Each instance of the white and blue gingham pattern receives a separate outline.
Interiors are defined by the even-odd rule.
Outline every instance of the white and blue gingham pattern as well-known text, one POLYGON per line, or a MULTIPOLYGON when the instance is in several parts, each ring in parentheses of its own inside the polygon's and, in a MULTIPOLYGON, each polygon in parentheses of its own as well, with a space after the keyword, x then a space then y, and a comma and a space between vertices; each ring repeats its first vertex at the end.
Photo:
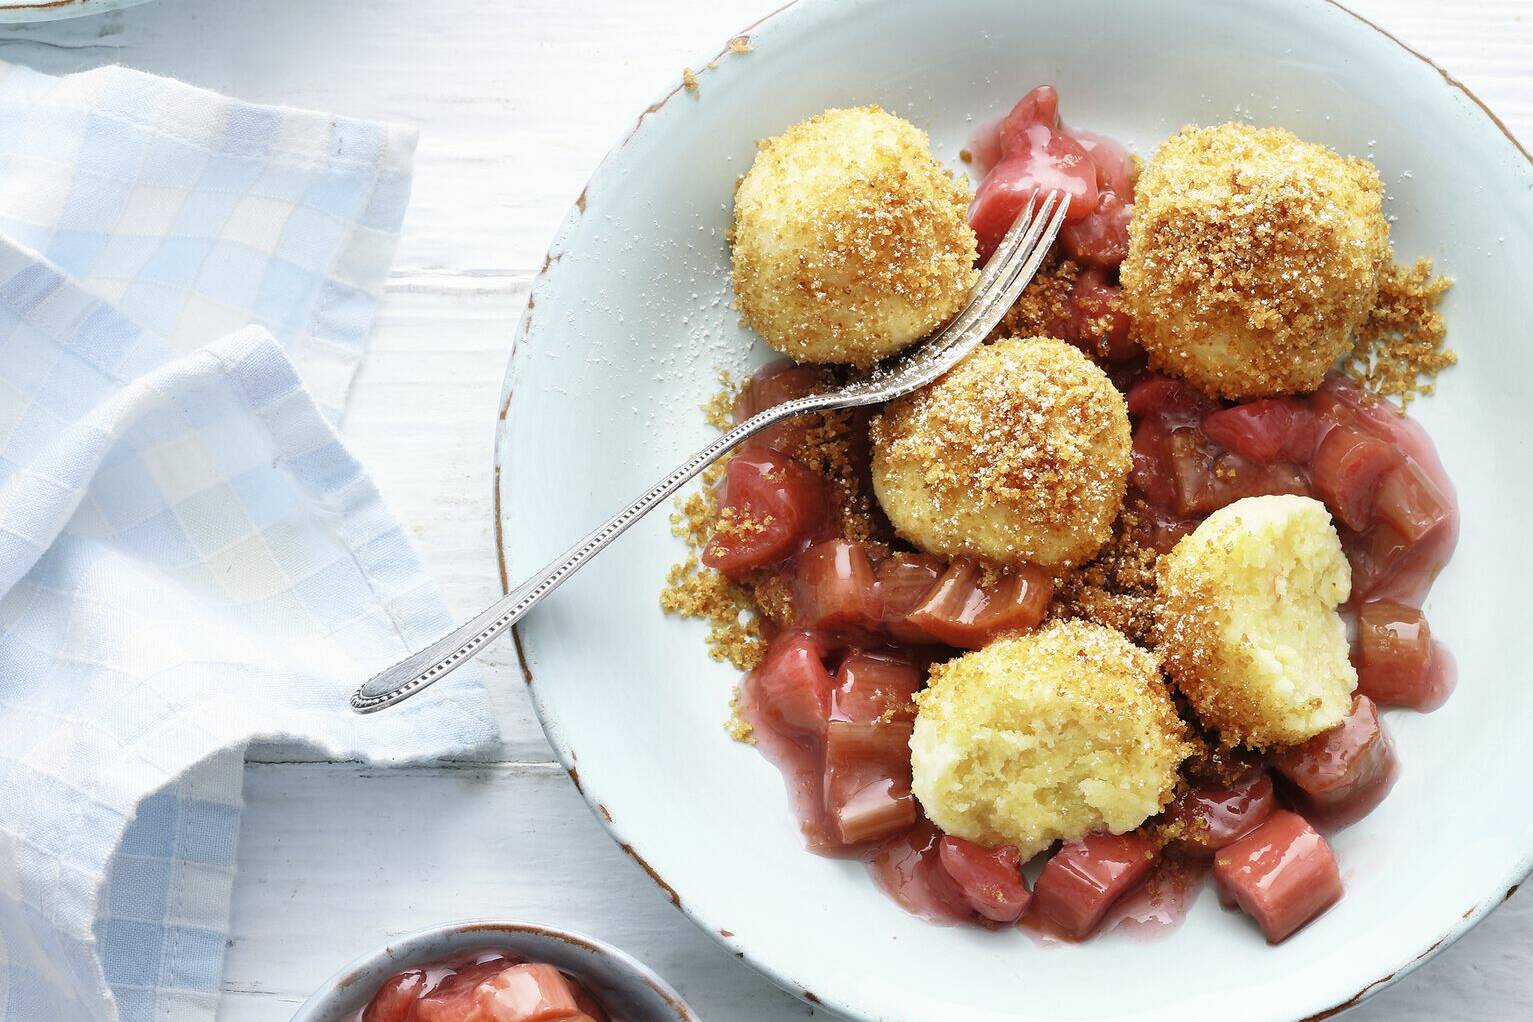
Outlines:
POLYGON ((302 739, 335 756, 397 760, 468 751, 493 738, 492 716, 476 678, 437 687, 388 714, 357 718, 344 703, 354 682, 446 628, 448 616, 399 527, 330 426, 365 338, 406 196, 409 138, 399 131, 238 103, 117 68, 59 80, 0 66, 0 1020, 211 1020, 216 1008, 233 875, 244 746, 254 738, 302 739), (233 228, 240 208, 258 209, 233 228))
POLYGON ((61 78, 0 62, 0 234, 39 253, 90 291, 182 352, 252 323, 268 328, 292 357, 317 404, 334 420, 342 406, 367 336, 407 202, 415 137, 408 129, 328 115, 241 103, 174 81, 112 66, 61 78))

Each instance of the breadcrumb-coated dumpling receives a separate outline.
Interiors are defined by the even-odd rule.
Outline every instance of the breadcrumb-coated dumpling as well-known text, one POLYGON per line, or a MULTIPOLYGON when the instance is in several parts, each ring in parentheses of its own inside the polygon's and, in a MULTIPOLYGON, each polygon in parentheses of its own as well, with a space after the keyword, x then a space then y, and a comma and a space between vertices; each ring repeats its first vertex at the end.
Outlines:
POLYGON ((1243 498, 1212 514, 1158 563, 1156 622, 1157 645, 1170 675, 1205 725, 1218 730, 1224 740, 1257 748, 1300 743, 1339 724, 1348 711, 1358 677, 1350 660, 1345 624, 1335 610, 1350 594, 1350 568, 1325 505, 1309 497, 1283 495, 1243 498))
POLYGON ((933 385, 890 404, 872 424, 872 482, 880 504, 899 534, 921 549, 946 556, 972 556, 1003 565, 1027 563, 1048 568, 1076 564, 1093 557, 1108 540, 1125 493, 1131 453, 1131 434, 1124 399, 1101 370, 1069 343, 1047 338, 1012 339, 981 347, 933 385))
POLYGON ((930 687, 921 695, 911 743, 914 792, 929 818, 944 832, 989 846, 1016 845, 1025 861, 1057 840, 1075 840, 1095 830, 1130 831, 1161 810, 1173 797, 1178 767, 1189 751, 1184 729, 1158 671, 1157 658, 1115 630, 1081 620, 1053 621, 1037 632, 1005 638, 932 669, 930 687))
POLYGON ((732 236, 734 289, 743 319, 774 348, 801 362, 869 365, 913 343, 958 312, 978 279, 975 236, 967 223, 968 188, 933 158, 926 134, 896 115, 869 106, 829 110, 761 143, 754 162, 736 190, 732 236))
POLYGON ((1373 164, 1303 141, 1283 130, 1230 123, 1212 127, 1189 127, 1164 142, 1137 181, 1128 255, 1121 267, 1124 301, 1153 367, 1184 377, 1206 392, 1231 399, 1313 391, 1333 364, 1352 347, 1352 333, 1364 322, 1391 262, 1387 223, 1382 212, 1383 187, 1373 164))

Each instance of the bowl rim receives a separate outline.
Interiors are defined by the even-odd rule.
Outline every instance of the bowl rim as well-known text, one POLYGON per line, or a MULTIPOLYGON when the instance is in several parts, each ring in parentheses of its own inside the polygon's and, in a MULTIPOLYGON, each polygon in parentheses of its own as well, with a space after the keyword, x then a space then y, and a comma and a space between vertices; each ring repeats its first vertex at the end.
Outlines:
MULTIPOLYGON (((685 76, 679 76, 644 109, 595 166, 555 232, 541 266, 531 282, 527 302, 512 336, 492 446, 492 524, 501 591, 511 591, 502 494, 503 442, 514 392, 514 369, 530 335, 533 312, 542 291, 558 264, 564 241, 586 211, 587 189, 642 133, 648 120, 689 87, 685 76)), ((510 628, 516 658, 539 724, 560 762, 593 815, 621 850, 631 857, 679 910, 694 925, 782 989, 813 1007, 827 1007, 850 1018, 864 1019, 855 1006, 815 994, 792 977, 755 958, 728 930, 716 929, 692 910, 663 876, 645 858, 602 803, 582 785, 571 749, 551 720, 526 655, 520 624, 510 628)), ((1292 1022, 1322 1022, 1353 1008, 1402 979, 1453 944, 1520 889, 1533 874, 1533 848, 1529 846, 1504 877, 1505 893, 1491 893, 1408 960, 1383 976, 1370 980, 1351 996, 1292 1022)), ((1533 154, 1486 103, 1450 71, 1391 32, 1337 0, 1297 0, 1312 8, 1331 8, 1383 38, 1442 77, 1444 84, 1470 101, 1533 170, 1533 154)), ((789 0, 731 35, 711 59, 691 66, 712 68, 732 55, 736 41, 750 42, 749 35, 806 9, 828 7, 834 0, 789 0)))
POLYGON ((145 3, 149 0, 0 0, 0 23, 12 23, 17 24, 40 23, 106 13, 145 3))
POLYGON ((453 921, 407 932, 371 951, 356 957, 330 976, 297 1009, 292 1022, 331 1022, 311 1014, 324 1006, 326 1001, 361 980, 369 969, 386 961, 401 968, 407 967, 413 953, 423 945, 440 938, 459 934, 484 933, 489 940, 497 935, 529 935, 553 939, 593 953, 619 965, 624 972, 645 984, 672 1008, 675 1022, 700 1022, 699 1018, 676 990, 653 969, 627 952, 600 939, 578 932, 540 924, 484 918, 453 921))

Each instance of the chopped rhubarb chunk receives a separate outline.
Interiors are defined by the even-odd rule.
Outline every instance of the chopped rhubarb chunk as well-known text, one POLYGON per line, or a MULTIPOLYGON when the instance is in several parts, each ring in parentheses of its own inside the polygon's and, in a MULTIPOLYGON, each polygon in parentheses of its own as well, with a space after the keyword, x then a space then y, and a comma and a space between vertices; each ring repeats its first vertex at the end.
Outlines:
POLYGON ((1311 465, 1315 490, 1336 518, 1351 529, 1363 530, 1372 523, 1375 503, 1380 485, 1386 474, 1402 463, 1403 456, 1386 442, 1351 426, 1342 425, 1332 429, 1321 442, 1311 465))
POLYGON ((1206 787, 1193 788, 1180 794, 1168 812, 1176 828, 1172 844, 1177 851, 1192 858, 1207 859, 1264 822, 1277 807, 1271 777, 1264 771, 1253 771, 1250 775, 1227 787, 1214 788, 1206 787))
POLYGON ((1108 282, 1101 268, 1089 267, 1076 278, 1068 297, 1067 311, 1050 323, 1050 332, 1080 348, 1091 357, 1110 363, 1130 362, 1142 351, 1130 335, 1131 321, 1123 306, 1121 288, 1108 282))
POLYGON ((886 841, 868 861, 875 880, 879 886, 909 912, 935 923, 950 924, 972 919, 972 912, 962 890, 941 863, 939 849, 942 833, 922 818, 915 827, 886 841))
POLYGON ((1214 460, 1218 452, 1203 436, 1197 427, 1181 427, 1171 431, 1166 443, 1166 448, 1174 494, 1173 509, 1182 515, 1205 514, 1218 509, 1224 502, 1218 492, 1223 481, 1214 474, 1214 460))
POLYGON ((940 859, 944 868, 957 883, 971 908, 980 915, 994 922, 1009 923, 1018 920, 1026 909, 1031 896, 1020 870, 1019 852, 1015 846, 988 848, 955 836, 944 836, 939 846, 940 859))
POLYGON ((409 1022, 414 1007, 428 988, 428 977, 422 969, 409 969, 396 974, 383 984, 361 1015, 362 1022, 409 1022))
POLYGON ((833 691, 825 754, 825 806, 841 841, 849 846, 887 837, 913 826, 918 810, 911 792, 910 741, 914 711, 911 700, 921 683, 921 674, 911 662, 892 655, 853 653, 842 662, 833 691))
POLYGON ((569 1022, 611 1022, 610 1017, 598 1003, 588 989, 578 982, 572 981, 571 985, 574 993, 577 1004, 584 1014, 575 1016, 569 1022))
POLYGON ((1352 572, 1352 600, 1369 600, 1390 598, 1395 587, 1401 578, 1410 574, 1405 569, 1413 558, 1413 545, 1402 535, 1386 523, 1380 523, 1363 533, 1343 533, 1343 544, 1352 572))
POLYGON ((1308 495, 1308 484, 1298 467, 1284 463, 1257 464, 1232 451, 1221 451, 1209 442, 1196 427, 1185 427, 1173 430, 1168 445, 1175 498, 1172 509, 1183 515, 1198 515, 1210 513, 1246 497, 1279 494, 1308 495))
POLYGON ((862 723, 882 723, 911 720, 914 713, 913 697, 921 686, 924 674, 911 660, 896 654, 858 652, 845 657, 838 669, 832 694, 830 716, 834 720, 862 723))
POLYGON ((719 522, 702 555, 703 564, 737 578, 789 557, 827 532, 828 496, 824 478, 785 456, 769 449, 737 453, 727 465, 721 489, 719 522))
POLYGON ((1311 460, 1326 425, 1306 403, 1289 398, 1276 398, 1251 401, 1214 412, 1202 421, 1202 430, 1208 438, 1254 462, 1265 464, 1282 461, 1304 464, 1311 460))
POLYGON ((1098 201, 1096 168, 1082 145, 1059 127, 1057 94, 1050 86, 1041 86, 1023 97, 1003 121, 1000 128, 1001 159, 988 172, 976 192, 969 219, 978 239, 980 259, 987 260, 1009 227, 1034 195, 1057 189, 1068 196, 1067 223, 1083 219, 1095 209, 1098 201))
POLYGON ((892 665, 882 665, 867 655, 853 655, 838 676, 848 680, 836 693, 850 693, 839 704, 840 712, 862 719, 832 719, 828 726, 825 759, 825 804, 843 842, 849 845, 884 838, 910 827, 916 820, 916 805, 912 794, 909 743, 913 724, 908 701, 919 679, 909 667, 902 676, 892 665), (860 683, 866 688, 858 690, 858 674, 868 679, 860 683), (869 675, 883 675, 876 681, 869 675))
POLYGON ((1043 124, 1053 128, 1061 127, 1058 91, 1053 86, 1043 85, 1034 88, 1025 94, 1001 120, 997 128, 1000 150, 1003 156, 1022 151, 1031 144, 1028 133, 1034 125, 1043 124))
POLYGON ((1024 567, 1002 576, 989 587, 981 586, 981 569, 972 559, 960 558, 952 563, 921 604, 908 617, 909 623, 942 642, 959 648, 979 649, 1000 633, 1032 629, 1041 620, 1052 595, 1052 580, 1040 569, 1024 567))
POLYGON ((1112 192, 1122 197, 1125 202, 1132 202, 1134 191, 1134 161, 1127 149, 1115 140, 1090 131, 1066 127, 1066 131, 1077 141, 1086 152, 1096 170, 1099 192, 1112 192))
POLYGON ((1058 239, 1065 252, 1073 259, 1088 266, 1105 269, 1114 269, 1126 258, 1128 251, 1128 227, 1133 207, 1113 191, 1099 191, 1098 203, 1091 213, 1077 222, 1065 225, 1061 230, 1058 239))
POLYGON ((897 552, 880 562, 876 571, 876 584, 884 629, 895 641, 919 644, 933 642, 933 638, 909 622, 909 616, 922 602, 946 569, 946 562, 929 555, 897 552))
POLYGON ((1071 937, 1083 940, 1097 927, 1111 906, 1147 877, 1154 863, 1155 845, 1142 834, 1132 832, 1124 835, 1093 833, 1080 840, 1066 843, 1048 861, 1034 886, 1033 897, 1037 909, 1045 918, 1071 937))
POLYGON ((1155 373, 1147 372, 1138 377, 1125 395, 1129 413, 1136 418, 1158 413, 1175 417, 1186 423, 1198 422, 1220 406, 1216 402, 1185 382, 1155 373))
POLYGON ((735 401, 733 414, 736 421, 743 421, 760 412, 788 401, 820 392, 827 383, 827 373, 822 366, 799 364, 787 359, 781 359, 756 371, 741 389, 735 401))
POLYGON ((486 950, 395 975, 386 983, 361 1015, 362 1022, 608 1022, 608 1016, 584 987, 551 965, 520 962, 498 951, 486 950))
POLYGON ((1144 495, 1153 507, 1169 511, 1176 502, 1176 492, 1169 468, 1169 430, 1157 417, 1140 421, 1132 435, 1130 482, 1135 489, 1144 495))
POLYGON ((794 562, 793 585, 793 605, 798 627, 820 631, 843 631, 849 629, 872 629, 882 622, 873 569, 866 549, 862 544, 840 539, 831 539, 811 547, 799 554, 794 562))
POLYGON ((570 1022, 583 1014, 576 1002, 570 983, 558 969, 550 965, 538 963, 525 963, 504 969, 481 985, 476 992, 483 1014, 463 1016, 462 1022, 557 1022, 570 1022))
POLYGON ((1356 819, 1365 814, 1386 796, 1395 778, 1395 761, 1392 743, 1379 718, 1375 704, 1366 695, 1354 695, 1352 708, 1341 724, 1297 746, 1277 751, 1272 757, 1273 765, 1298 791, 1312 812, 1334 818, 1356 819))
POLYGON ((1194 532, 1201 518, 1179 516, 1162 507, 1151 505, 1146 507, 1140 515, 1140 529, 1144 540, 1159 554, 1169 553, 1181 539, 1194 532))
POLYGON ((1420 609, 1387 601, 1365 603, 1358 608, 1358 634, 1355 659, 1359 681, 1359 691, 1381 705, 1419 708, 1431 705, 1435 694, 1429 690, 1431 677, 1429 671, 1433 650, 1428 623, 1420 609))
POLYGON ((909 773, 909 745, 912 723, 908 720, 892 722, 857 722, 842 720, 829 721, 826 751, 827 769, 873 765, 890 774, 909 773))
MULTIPOLYGON (((788 360, 780 360, 757 371, 742 388, 734 403, 733 418, 737 424, 760 412, 788 401, 823 391, 830 382, 824 367, 798 364, 788 360)), ((811 419, 798 416, 783 420, 758 432, 742 443, 740 450, 767 449, 792 456, 802 451, 811 419)))
POLYGON ((1383 477, 1378 489, 1374 511, 1378 520, 1387 524, 1411 543, 1417 543, 1452 517, 1452 504, 1431 480, 1422 468, 1413 461, 1406 460, 1383 477))
POLYGON ((1214 873, 1223 901, 1232 902, 1259 923, 1269 943, 1279 943, 1339 899, 1343 891, 1335 858, 1327 842, 1300 815, 1280 810, 1254 831, 1219 852, 1215 858, 1214 873))
POLYGON ((834 821, 840 841, 849 846, 879 840, 901 833, 915 824, 917 817, 916 804, 908 782, 880 775, 868 775, 863 772, 828 771, 826 778, 827 810, 834 821))
MULTIPOLYGON (((485 1017, 494 1018, 484 1006, 489 999, 490 991, 488 985, 502 972, 518 963, 492 952, 485 960, 476 961, 471 958, 441 964, 441 979, 419 1001, 412 1012, 403 1017, 410 1022, 478 1022, 485 1017)), ((432 967, 429 972, 438 974, 438 967, 432 967)))
POLYGON ((802 632, 787 632, 775 639, 769 647, 762 662, 749 676, 746 683, 759 703, 762 715, 771 726, 786 736, 824 738, 828 719, 833 682, 822 662, 822 649, 814 638, 802 632))

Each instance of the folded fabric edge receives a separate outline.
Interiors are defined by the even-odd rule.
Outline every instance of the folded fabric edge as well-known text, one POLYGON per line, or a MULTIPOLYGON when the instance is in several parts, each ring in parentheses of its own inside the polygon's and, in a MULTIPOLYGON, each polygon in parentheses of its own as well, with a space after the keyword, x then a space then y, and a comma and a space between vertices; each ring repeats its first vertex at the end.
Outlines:
MULTIPOLYGON (((104 1011, 93 1011, 88 1000, 82 1004, 93 1018, 110 1021, 120 1019, 120 1003, 114 986, 133 986, 125 981, 115 985, 109 977, 103 950, 112 938, 101 933, 109 918, 111 867, 123 853, 126 839, 140 819, 146 805, 220 762, 243 764, 244 749, 210 745, 197 751, 194 761, 184 770, 176 774, 164 773, 163 782, 139 801, 125 818, 122 829, 102 862, 93 865, 108 879, 88 892, 85 918, 90 921, 87 931, 70 935, 88 962, 73 962, 75 975, 79 976, 82 970, 93 980, 94 989, 79 991, 86 997, 95 999, 104 1011)), ((200 887, 198 894, 211 902, 202 906, 205 921, 219 920, 226 935, 231 912, 234 874, 231 861, 226 879, 200 887)), ((232 783, 228 778, 229 771, 212 770, 211 777, 200 784, 198 794, 208 800, 217 799, 237 810, 242 804, 242 770, 235 770, 232 783)), ((216 1006, 222 974, 223 950, 219 949, 217 974, 209 989, 177 988, 176 995, 193 994, 216 1006)), ((230 814, 230 832, 224 837, 231 842, 237 840, 239 812, 230 814)), ((161 978, 144 976, 144 986, 154 986, 161 978)))
POLYGON ((347 178, 361 200, 354 217, 343 217, 345 232, 325 267, 305 322, 284 340, 302 365, 313 396, 328 420, 339 422, 362 359, 399 241, 410 195, 419 130, 410 125, 236 99, 184 82, 112 64, 57 77, 0 59, 0 98, 26 109, 34 104, 81 111, 215 156, 297 167, 317 180, 347 178))

